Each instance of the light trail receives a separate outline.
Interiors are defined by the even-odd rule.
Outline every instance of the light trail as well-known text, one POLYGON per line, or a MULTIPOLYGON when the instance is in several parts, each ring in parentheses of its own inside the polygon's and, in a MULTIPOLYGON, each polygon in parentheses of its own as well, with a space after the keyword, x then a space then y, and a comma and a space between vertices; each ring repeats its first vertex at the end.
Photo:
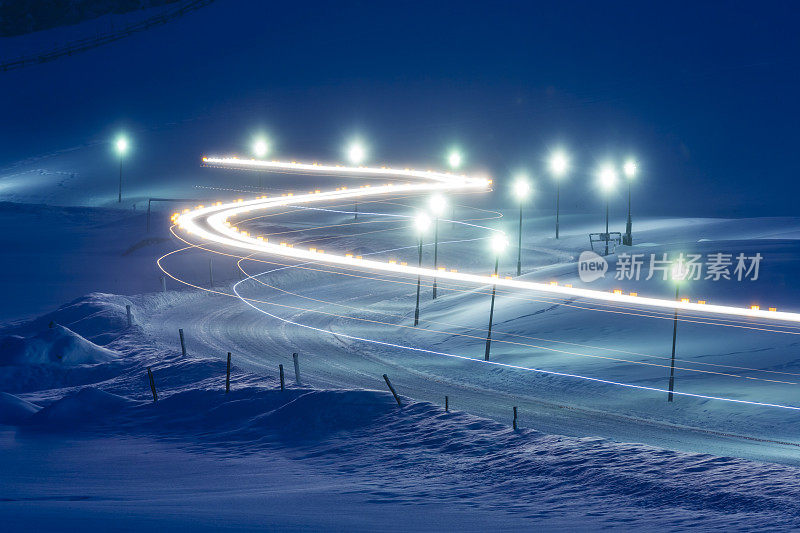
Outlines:
POLYGON ((208 241, 242 250, 281 256, 303 261, 311 261, 375 271, 463 282, 478 285, 496 285, 500 287, 657 309, 679 310, 705 314, 761 319, 770 322, 787 322, 800 323, 800 313, 756 309, 678 301, 666 299, 622 294, 529 281, 403 265, 393 261, 385 262, 363 258, 349 254, 340 255, 311 248, 305 250, 296 248, 289 242, 271 243, 263 238, 250 236, 247 232, 231 226, 230 219, 259 210, 302 204, 404 193, 420 193, 438 191, 488 191, 492 180, 464 175, 406 169, 336 166, 302 163, 205 157, 204 164, 224 167, 340 176, 351 178, 373 178, 411 180, 416 182, 352 188, 342 187, 334 191, 294 195, 290 193, 279 197, 262 196, 254 199, 198 207, 172 216, 180 229, 208 241))
MULTIPOLYGON (((185 242, 188 246, 165 254, 157 260, 158 267, 168 276, 178 282, 197 289, 216 294, 237 298, 254 309, 266 315, 286 323, 315 331, 348 338, 361 342, 395 348, 409 351, 470 361, 474 363, 484 364, 550 375, 577 379, 632 389, 664 393, 669 391, 660 388, 634 384, 576 374, 548 370, 494 361, 486 361, 463 355, 455 354, 350 335, 308 325, 284 318, 259 308, 255 303, 331 315, 330 313, 246 297, 239 294, 238 287, 243 282, 250 280, 256 280, 255 276, 246 274, 246 278, 234 284, 233 288, 234 294, 227 293, 205 288, 191 283, 177 277, 164 268, 162 261, 173 254, 192 248, 206 249, 199 245, 190 243, 176 234, 179 239, 185 242)), ((749 405, 776 408, 791 410, 800 410, 798 406, 772 403, 677 391, 672 391, 674 395, 749 405)), ((292 268, 296 265, 283 265, 272 271, 287 268, 292 268)), ((235 256, 242 260, 249 259, 243 256, 235 256)), ((335 315, 344 318, 354 318, 341 315, 335 315)))
POLYGON ((372 339, 347 334, 313 326, 294 321, 268 312, 258 307, 249 300, 253 299, 242 297, 238 291, 238 285, 253 278, 251 275, 233 285, 233 291, 240 300, 261 313, 289 324, 319 332, 342 337, 365 343, 379 345, 392 348, 468 361, 475 363, 488 365, 555 376, 571 378, 632 389, 663 393, 671 392, 675 395, 700 399, 714 400, 756 406, 777 408, 800 411, 800 407, 796 406, 746 400, 670 390, 628 383, 569 373, 553 371, 494 361, 487 361, 467 356, 433 350, 372 339))
MULTIPOLYGON (((241 265, 242 261, 251 260, 251 257, 241 257, 237 263, 241 271, 246 277, 277 292, 318 303, 326 307, 342 307, 349 310, 392 318, 403 319, 403 315, 363 308, 302 295, 267 283, 258 279, 260 276, 295 267, 294 265, 279 266, 271 270, 257 274, 250 274, 241 265)), ((618 362, 665 368, 671 368, 666 364, 652 363, 601 355, 584 353, 523 342, 501 339, 494 339, 495 342, 535 349, 566 355, 600 359, 618 362)), ((676 366, 675 369, 723 376, 792 385, 799 383, 780 380, 754 377, 715 371, 676 366)), ((379 325, 401 328, 413 329, 415 327, 383 320, 361 318, 322 311, 318 309, 307 309, 307 311, 362 322, 367 322, 379 325)), ((485 341, 485 336, 446 330, 426 328, 424 332, 454 337, 462 337, 481 341, 485 341)), ((433 324, 437 324, 485 333, 485 329, 437 321, 428 321, 433 324)), ((541 339, 520 335, 508 334, 497 330, 501 336, 538 340, 557 343, 547 339, 541 339)), ((654 356, 647 354, 635 354, 650 358, 669 360, 669 357, 654 356)), ((615 351, 610 349, 601 347, 584 345, 584 347, 596 350, 615 351)), ((726 367, 728 365, 719 365, 707 363, 699 363, 708 366, 726 367)), ((698 364, 693 362, 681 359, 675 359, 683 363, 698 364)), ((234 286, 234 292, 238 295, 237 287, 241 281, 234 286)), ((575 343, 558 343, 563 344, 581 346, 575 343)), ((744 369, 759 372, 759 369, 744 369)))

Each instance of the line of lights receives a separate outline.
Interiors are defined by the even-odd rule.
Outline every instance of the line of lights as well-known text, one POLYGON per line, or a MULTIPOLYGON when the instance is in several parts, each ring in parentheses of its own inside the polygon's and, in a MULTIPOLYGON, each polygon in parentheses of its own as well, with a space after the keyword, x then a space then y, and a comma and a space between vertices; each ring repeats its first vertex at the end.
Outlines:
POLYGON ((240 199, 233 202, 202 206, 173 215, 173 221, 182 229, 209 241, 249 251, 280 255, 306 261, 315 261, 338 265, 356 266, 360 268, 447 280, 461 281, 480 285, 493 284, 503 287, 660 309, 676 309, 707 314, 733 316, 800 323, 800 313, 697 303, 571 287, 561 285, 434 269, 373 260, 325 252, 317 249, 302 249, 293 247, 288 243, 275 244, 261 238, 251 236, 230 225, 229 220, 252 211, 299 204, 400 193, 458 190, 490 190, 491 179, 420 170, 325 165, 314 163, 305 163, 204 157, 203 161, 207 164, 231 167, 326 174, 338 174, 343 176, 402 179, 416 179, 414 183, 387 184, 376 186, 365 185, 357 188, 341 187, 334 191, 272 197, 263 196, 247 201, 240 199))

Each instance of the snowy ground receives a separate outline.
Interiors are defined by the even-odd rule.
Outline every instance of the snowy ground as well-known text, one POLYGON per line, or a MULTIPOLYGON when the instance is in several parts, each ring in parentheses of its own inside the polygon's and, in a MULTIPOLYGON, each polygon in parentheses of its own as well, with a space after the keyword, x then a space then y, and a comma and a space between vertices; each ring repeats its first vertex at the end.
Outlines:
MULTIPOLYGON (((234 366, 230 394, 224 394, 224 363, 217 358, 186 357, 153 349, 141 327, 125 328, 116 296, 96 295, 61 313, 74 319, 74 327, 99 340, 113 331, 115 338, 103 348, 83 345, 86 341, 62 327, 47 328, 49 343, 40 336, 24 344, 29 360, 33 354, 58 353, 66 357, 47 366, 50 389, 20 393, 28 403, 3 395, 3 413, 17 413, 0 438, 3 468, 8 475, 0 506, 6 524, 51 529, 81 522, 114 529, 132 529, 144 523, 159 527, 213 529, 226 527, 291 529, 303 527, 343 530, 500 529, 629 527, 650 528, 663 523, 675 530, 692 526, 761 529, 797 526, 797 468, 708 455, 674 452, 638 444, 622 444, 594 437, 578 438, 550 435, 529 429, 519 430, 457 410, 449 413, 429 403, 407 400, 401 409, 387 392, 363 390, 318 390, 293 387, 281 393, 274 375, 250 374, 234 366), (151 364, 161 397, 156 405, 150 401, 143 367, 151 364), (77 343, 84 358, 106 362, 79 365, 71 356, 77 343)), ((44 381, 41 364, 36 366, 39 382, 44 381)), ((22 353, 4 348, 5 355, 22 353)), ((5 359, 4 376, 11 370, 5 359)))
MULTIPOLYGON (((187 288, 170 279, 167 293, 161 292, 156 258, 180 246, 166 231, 163 211, 146 234, 142 212, 3 204, 2 221, 11 251, 3 284, 17 306, 5 306, 0 349, 2 470, 10 473, 0 495, 0 512, 5 522, 21 527, 57 528, 91 519, 97 526, 130 530, 143 524, 192 529, 246 528, 373 530, 615 527, 798 528, 796 411, 678 397, 672 405, 662 395, 505 368, 488 368, 476 361, 455 359, 353 340, 353 336, 481 358, 489 296, 485 288, 440 286, 441 297, 433 302, 425 286, 421 328, 409 328, 416 280, 364 280, 360 272, 319 271, 214 255, 214 293, 209 293, 208 253, 197 249, 174 254, 164 259, 165 269, 199 288, 187 288), (381 375, 387 373, 407 403, 401 410, 384 388, 381 375), (293 386, 291 352, 299 352, 305 389, 293 386), (224 395, 225 353, 233 352, 232 393, 224 395), (151 403, 145 368, 151 365, 161 400, 151 403), (284 364, 292 390, 280 392, 277 385, 277 364, 284 364), (269 316, 239 300, 232 289, 244 276, 269 272, 238 284, 236 290, 269 316), (184 328, 189 355, 180 358, 177 329, 184 328), (511 406, 519 406, 521 431, 510 429, 511 406), (126 328, 125 305, 130 304, 135 327, 126 328), (442 405, 448 394, 452 411, 445 414, 442 405)), ((672 317, 640 317, 587 308, 586 302, 556 302, 535 295, 499 295, 492 359, 532 367, 665 388, 672 317)), ((681 321, 676 390, 798 406, 792 331, 779 333, 681 321)), ((692 297, 747 305, 755 301, 789 310, 797 299, 789 279, 798 253, 796 220, 637 220, 638 250, 761 252, 765 256, 761 281, 721 285, 708 282, 687 289, 692 297)), ((364 225, 311 228, 351 222, 350 214, 300 210, 249 222, 265 234, 291 231, 284 237, 330 248, 413 261, 414 241, 396 219, 361 214, 364 225)), ((550 231, 550 216, 526 219, 525 269, 529 278, 578 283, 574 259, 583 248, 597 217, 567 216, 564 240, 541 237, 550 231)), ((489 270, 481 230, 442 223, 441 264, 481 272, 489 270)), ((620 285, 611 279, 598 286, 667 295, 666 284, 620 285)), ((419 199, 372 205, 373 212, 406 214, 419 199)), ((475 223, 498 225, 492 213, 459 206, 455 218, 489 219, 475 223)), ((512 273, 513 257, 501 265, 502 273, 512 273)))

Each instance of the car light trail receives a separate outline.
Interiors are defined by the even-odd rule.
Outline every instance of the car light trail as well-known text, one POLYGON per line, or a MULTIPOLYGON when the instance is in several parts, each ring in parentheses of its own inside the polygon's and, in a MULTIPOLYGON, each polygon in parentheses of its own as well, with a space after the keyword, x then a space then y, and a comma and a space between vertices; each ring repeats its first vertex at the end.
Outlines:
MULTIPOLYGON (((488 360, 477 359, 472 357, 383 341, 346 334, 297 322, 268 312, 260 308, 239 294, 239 286, 244 282, 255 278, 251 275, 233 285, 233 291, 240 300, 259 312, 283 322, 322 333, 348 338, 356 341, 431 355, 439 356, 499 367, 569 378, 639 390, 662 393, 668 393, 666 389, 622 382, 575 374, 541 369, 488 360)), ((721 401, 740 404, 800 411, 800 407, 789 405, 755 401, 685 392, 671 391, 675 395, 700 399, 721 401)))
POLYGON ((533 291, 648 308, 689 311, 710 315, 719 315, 761 319, 771 322, 783 321, 800 323, 800 313, 787 312, 677 301, 659 298, 637 296, 537 282, 450 271, 445 271, 336 254, 313 249, 294 248, 290 243, 271 243, 230 226, 228 220, 255 211, 301 204, 403 193, 423 193, 437 191, 485 191, 491 188, 491 179, 420 170, 325 165, 303 163, 204 157, 203 162, 208 165, 235 168, 328 175, 340 175, 344 177, 406 179, 414 182, 374 186, 366 185, 356 188, 341 187, 334 191, 273 197, 262 196, 252 200, 240 200, 195 208, 173 216, 174 222, 184 231, 208 241, 242 250, 282 256, 304 261, 312 261, 369 270, 465 282, 477 285, 491 284, 512 289, 533 291))
MULTIPOLYGON (((162 261, 171 255, 190 248, 203 247, 186 241, 187 247, 172 251, 159 258, 157 264, 162 271, 173 279, 188 286, 211 293, 237 298, 259 312, 283 322, 323 333, 349 338, 357 341, 437 356, 441 356, 489 365, 544 374, 577 379, 632 389, 663 393, 668 391, 660 388, 640 385, 575 374, 541 369, 493 361, 486 361, 462 355, 455 354, 350 335, 304 324, 276 315, 258 307, 255 303, 277 306, 282 308, 301 309, 293 306, 244 297, 239 292, 239 285, 250 280, 255 280, 259 276, 270 272, 287 268, 296 268, 297 265, 284 265, 278 268, 259 274, 253 275, 245 273, 247 277, 234 284, 233 289, 234 295, 198 286, 177 277, 164 268, 162 261)), ((800 410, 798 406, 746 400, 678 391, 673 391, 674 395, 765 407, 779 408, 790 410, 800 410)), ((302 309, 305 311, 320 312, 309 309, 302 309)), ((235 256, 241 259, 248 259, 242 256, 235 256)))

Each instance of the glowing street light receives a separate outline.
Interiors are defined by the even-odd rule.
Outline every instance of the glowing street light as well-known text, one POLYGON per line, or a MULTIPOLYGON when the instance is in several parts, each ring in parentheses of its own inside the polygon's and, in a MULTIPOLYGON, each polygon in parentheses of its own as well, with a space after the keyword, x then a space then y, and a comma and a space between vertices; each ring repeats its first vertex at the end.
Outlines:
POLYGON ((628 183, 628 214, 626 228, 626 232, 623 244, 630 246, 632 245, 632 228, 631 205, 631 183, 635 177, 638 169, 637 163, 631 159, 624 163, 623 170, 628 183))
POLYGON ((356 165, 360 165, 365 159, 367 154, 366 149, 362 143, 358 141, 353 141, 347 149, 347 155, 348 159, 352 164, 356 165))
POLYGON ((610 239, 609 232, 609 199, 610 193, 616 185, 617 179, 617 171, 610 165, 604 165, 600 170, 598 174, 599 184, 606 198, 605 236, 604 234, 605 246, 605 255, 608 256, 608 244, 610 239))
POLYGON ((527 199, 531 192, 531 186, 526 176, 524 175, 518 175, 513 185, 513 192, 519 203, 519 218, 518 241, 518 251, 517 276, 521 276, 521 267, 522 223, 523 202, 527 199))
POLYGON ((269 153, 270 147, 268 142, 263 138, 257 138, 253 143, 252 149, 255 156, 259 158, 263 158, 269 153))
POLYGON ((559 222, 560 200, 560 181, 567 171, 569 167, 569 162, 566 156, 563 152, 558 151, 552 154, 549 161, 549 168, 557 184, 556 220, 556 229, 555 236, 557 240, 559 237, 559 222))
MULTIPOLYGON (((440 192, 432 196, 429 201, 429 205, 431 212, 435 215, 434 230, 434 271, 437 271, 438 267, 438 238, 439 218, 444 212, 447 206, 447 200, 440 192)), ((436 300, 437 294, 437 280, 434 276, 433 283, 432 298, 436 300)))
MULTIPOLYGON (((496 232, 492 237, 490 243, 492 251, 495 255, 494 279, 498 277, 499 263, 499 258, 508 245, 508 240, 506 236, 503 232, 496 232)), ((493 324, 493 316, 496 292, 496 284, 493 284, 490 310, 489 323, 485 348, 485 360, 488 361, 490 353, 492 326, 493 324)))
POLYGON ((115 142, 115 147, 117 154, 119 158, 119 182, 118 199, 118 203, 121 203, 122 191, 122 162, 123 158, 126 154, 129 148, 129 141, 124 135, 120 135, 115 142))
POLYGON ((461 153, 457 150, 452 150, 448 156, 448 163, 451 168, 455 170, 461 167, 462 163, 462 157, 461 153))
MULTIPOLYGON (((419 258, 418 265, 420 269, 422 266, 422 257, 423 235, 430 228, 431 222, 430 217, 425 213, 420 212, 416 216, 414 220, 416 230, 418 234, 418 248, 419 258)), ((419 322, 419 307, 421 283, 421 274, 418 275, 416 294, 416 302, 415 311, 414 326, 417 326, 419 322)))
MULTIPOLYGON (((678 309, 675 307, 673 321, 673 333, 669 383, 668 388, 668 402, 673 402, 674 378, 674 372, 676 345, 678 318, 678 309)), ((675 300, 679 302, 679 295, 680 283, 687 278, 688 270, 681 258, 673 265, 670 273, 672 281, 675 283, 675 300)))

